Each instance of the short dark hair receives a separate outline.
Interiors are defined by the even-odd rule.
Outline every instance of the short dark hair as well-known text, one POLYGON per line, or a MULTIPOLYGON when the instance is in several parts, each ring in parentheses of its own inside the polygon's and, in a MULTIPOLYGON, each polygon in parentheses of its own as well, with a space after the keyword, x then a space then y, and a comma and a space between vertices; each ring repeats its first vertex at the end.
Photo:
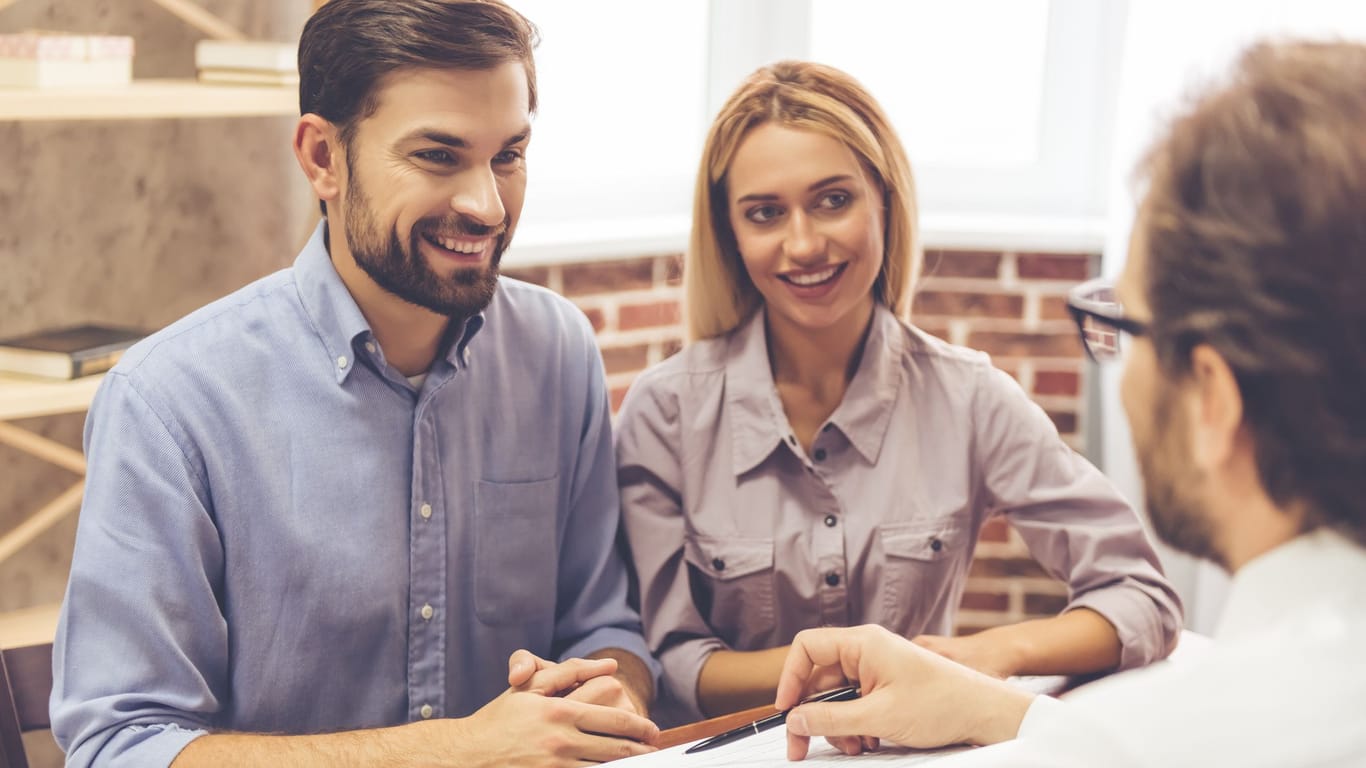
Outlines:
POLYGON ((1242 56, 1228 84, 1203 96, 1176 121, 1139 167, 1148 187, 1139 221, 1147 253, 1146 291, 1153 313, 1151 334, 1161 369, 1179 379, 1189 374, 1192 348, 1203 343, 1216 349, 1234 371, 1244 402, 1244 422, 1254 437, 1257 469, 1271 500, 1282 506, 1302 504, 1307 512, 1306 528, 1331 527, 1366 545, 1366 378, 1366 133, 1366 46, 1343 42, 1282 41, 1257 44, 1242 56))
POLYGON ((539 41, 534 24, 500 0, 330 0, 314 13, 302 30, 298 53, 300 114, 316 113, 339 127, 340 139, 348 151, 358 123, 378 108, 377 92, 382 80, 393 71, 411 68, 436 69, 488 70, 510 61, 520 62, 526 70, 530 112, 537 108, 536 75, 533 52, 539 41))

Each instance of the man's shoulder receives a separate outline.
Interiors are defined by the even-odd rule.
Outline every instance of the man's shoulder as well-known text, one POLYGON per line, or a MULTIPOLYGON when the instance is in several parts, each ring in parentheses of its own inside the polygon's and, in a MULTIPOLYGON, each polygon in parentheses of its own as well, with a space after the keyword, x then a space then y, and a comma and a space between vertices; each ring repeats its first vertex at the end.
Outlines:
POLYGON ((252 346, 236 343, 248 337, 259 337, 264 330, 281 331, 279 323, 288 313, 281 313, 282 305, 299 305, 293 269, 284 269, 264 277, 195 310, 150 335, 133 346, 122 357, 113 371, 126 375, 154 374, 164 369, 179 371, 207 366, 223 371, 238 362, 232 358, 252 346))
POLYGON ((594 340, 593 329, 584 311, 568 299, 544 287, 501 275, 494 296, 485 312, 489 327, 498 334, 515 336, 516 343, 537 348, 558 346, 568 342, 581 343, 594 340))

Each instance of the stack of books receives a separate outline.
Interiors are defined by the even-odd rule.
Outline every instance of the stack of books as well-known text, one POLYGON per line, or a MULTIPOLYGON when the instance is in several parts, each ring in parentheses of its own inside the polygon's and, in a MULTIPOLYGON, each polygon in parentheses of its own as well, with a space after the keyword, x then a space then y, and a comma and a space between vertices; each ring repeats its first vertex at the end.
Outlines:
POLYGON ((45 330, 24 335, 0 339, 0 372, 58 379, 71 379, 103 372, 113 367, 125 350, 149 334, 145 330, 125 327, 99 324, 82 325, 45 330))
POLYGON ((202 82, 243 85, 263 85, 296 86, 299 82, 297 63, 297 42, 287 43, 260 41, 230 41, 205 39, 196 44, 195 57, 198 79, 202 82))
POLYGON ((59 87, 115 87, 128 85, 132 75, 133 38, 125 36, 95 36, 42 31, 28 31, 14 34, 0 34, 0 87, 40 88, 59 87))

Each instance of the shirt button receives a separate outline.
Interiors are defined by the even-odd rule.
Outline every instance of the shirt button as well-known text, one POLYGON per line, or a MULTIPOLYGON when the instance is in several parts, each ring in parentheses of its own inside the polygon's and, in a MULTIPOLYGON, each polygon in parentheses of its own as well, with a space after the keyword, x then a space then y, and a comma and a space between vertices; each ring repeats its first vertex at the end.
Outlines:
POLYGON ((367 351, 372 354, 376 353, 376 345, 372 342, 366 342, 364 346, 367 351))
POLYGON ((818 462, 824 461, 827 455, 826 451, 823 449, 817 449, 813 455, 814 460, 818 462))
POLYGON ((348 360, 346 356, 339 356, 336 362, 339 369, 345 369, 348 364, 348 360))
POLYGON ((824 519, 824 524, 828 527, 835 527, 838 522, 838 518, 834 515, 827 515, 824 519))
POLYGON ((942 541, 938 538, 932 538, 930 543, 930 547, 933 551, 937 552, 941 550, 943 546, 942 541))
POLYGON ((420 708, 419 713, 423 719, 429 719, 432 717, 434 710, 430 704, 425 704, 420 708))
POLYGON ((420 611, 421 615, 424 620, 430 620, 434 614, 434 608, 429 604, 424 604, 420 611))
POLYGON ((824 581, 828 586, 833 587, 838 586, 840 582, 840 575, 836 572, 833 571, 826 574, 824 581))
POLYGON ((712 565, 715 570, 720 571, 725 570, 725 562, 720 558, 716 558, 712 560, 712 565))
POLYGON ((432 509, 431 505, 427 503, 423 503, 420 508, 420 514, 423 519, 429 519, 432 514, 432 509))

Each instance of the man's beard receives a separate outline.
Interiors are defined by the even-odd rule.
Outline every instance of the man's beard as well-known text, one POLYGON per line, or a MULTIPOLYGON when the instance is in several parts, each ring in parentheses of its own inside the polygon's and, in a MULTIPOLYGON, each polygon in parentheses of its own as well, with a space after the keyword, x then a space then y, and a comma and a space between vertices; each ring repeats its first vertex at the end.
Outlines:
POLYGON ((377 223, 367 194, 353 172, 348 182, 348 192, 345 207, 345 232, 348 246, 355 261, 379 286, 401 299, 439 314, 459 319, 470 317, 484 310, 491 301, 497 287, 498 267, 507 244, 508 228, 506 221, 497 227, 489 227, 459 216, 419 220, 412 228, 406 250, 400 240, 396 229, 391 230, 386 244, 377 223), (459 268, 448 278, 443 278, 435 272, 422 256, 419 243, 420 233, 427 230, 459 232, 479 236, 498 230, 488 267, 459 268))
POLYGON ((1159 539, 1178 550, 1227 568, 1226 559, 1218 547, 1213 529, 1200 501, 1200 493, 1206 482, 1205 472, 1197 468, 1190 454, 1188 421, 1176 398, 1175 388, 1162 382, 1156 401, 1153 428, 1146 440, 1140 440, 1135 431, 1135 447, 1144 483, 1147 507, 1153 528, 1159 539))

